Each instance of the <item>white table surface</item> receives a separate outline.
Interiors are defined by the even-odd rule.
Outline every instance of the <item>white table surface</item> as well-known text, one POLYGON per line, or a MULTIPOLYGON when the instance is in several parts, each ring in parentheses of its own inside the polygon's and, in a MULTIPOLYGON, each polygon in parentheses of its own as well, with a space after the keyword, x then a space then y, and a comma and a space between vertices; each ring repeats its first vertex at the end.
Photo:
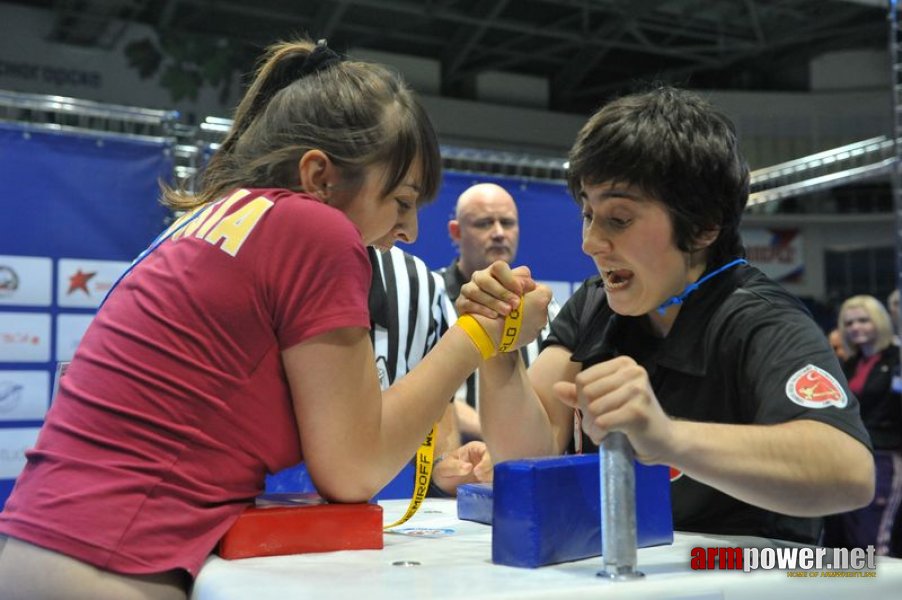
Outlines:
MULTIPOLYGON (((456 500, 427 499, 417 514, 400 528, 415 532, 386 534, 383 550, 345 551, 227 561, 215 556, 209 558, 196 580, 191 600, 358 599, 372 600, 477 599, 584 599, 748 600, 810 599, 825 600, 877 600, 902 598, 902 560, 878 557, 876 578, 790 578, 785 571, 692 571, 689 567, 692 547, 761 547, 773 544, 761 538, 712 536, 677 532, 673 545, 638 550, 638 567, 646 576, 639 581, 613 582, 595 576, 602 566, 600 557, 534 569, 501 566, 491 563, 491 526, 456 519, 456 500), (401 561, 417 565, 396 566, 401 561)), ((386 524, 403 513, 407 501, 394 500, 382 502, 386 524)))

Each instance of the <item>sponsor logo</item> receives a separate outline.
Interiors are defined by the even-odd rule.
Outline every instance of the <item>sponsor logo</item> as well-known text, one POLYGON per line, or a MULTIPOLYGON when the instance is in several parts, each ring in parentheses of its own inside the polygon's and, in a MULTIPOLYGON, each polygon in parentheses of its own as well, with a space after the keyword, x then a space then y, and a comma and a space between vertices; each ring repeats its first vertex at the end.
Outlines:
POLYGON ((102 300, 122 274, 128 269, 130 263, 123 261, 112 261, 62 258, 58 261, 57 282, 57 304, 61 307, 97 308, 102 300))
MULTIPOLYGON (((39 420, 44 418, 49 404, 49 393, 50 375, 47 370, 17 370, 12 369, 0 371, 0 424, 24 420, 39 420)), ((0 446, 3 446, 3 438, 8 429, 0 429, 0 446)))
POLYGON ((51 306, 53 263, 49 257, 6 255, 0 254, 0 305, 41 306, 51 306))
POLYGON ((88 288, 88 282, 97 275, 97 272, 83 272, 80 267, 73 275, 69 276, 69 285, 67 295, 70 295, 78 291, 83 291, 85 295, 90 296, 90 292, 88 288))
POLYGON ((818 409, 833 406, 840 408, 845 407, 848 401, 846 394, 842 387, 829 372, 810 364, 795 372, 788 380, 785 389, 788 398, 793 402, 805 407, 818 409))
POLYGON ((5 428, 0 439, 0 479, 15 479, 26 465, 26 451, 34 446, 39 432, 39 428, 5 428))
POLYGON ((24 331, 5 331, 0 333, 0 343, 11 345, 37 346, 41 344, 41 339, 40 335, 24 331))
POLYGON ((11 295, 19 289, 19 277, 14 269, 5 265, 0 265, 0 296, 11 295))
POLYGON ((0 413, 8 413, 13 411, 19 404, 22 398, 22 394, 24 386, 15 382, 5 381, 0 381, 0 413))
POLYGON ((49 314, 37 313, 7 312, 0 312, 0 362, 43 362, 49 359, 49 342, 51 330, 51 318, 49 314))

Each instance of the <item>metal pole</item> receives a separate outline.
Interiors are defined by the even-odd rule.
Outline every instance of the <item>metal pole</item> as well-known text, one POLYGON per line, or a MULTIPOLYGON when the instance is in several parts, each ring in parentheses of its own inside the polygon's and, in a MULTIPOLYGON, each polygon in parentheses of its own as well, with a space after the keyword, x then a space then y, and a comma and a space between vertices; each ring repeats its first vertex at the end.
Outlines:
POLYGON ((619 432, 612 432, 605 437, 599 448, 599 463, 600 473, 602 553, 604 569, 597 575, 619 581, 642 578, 644 574, 636 570, 637 562, 637 533, 635 491, 634 451, 626 435, 619 432))

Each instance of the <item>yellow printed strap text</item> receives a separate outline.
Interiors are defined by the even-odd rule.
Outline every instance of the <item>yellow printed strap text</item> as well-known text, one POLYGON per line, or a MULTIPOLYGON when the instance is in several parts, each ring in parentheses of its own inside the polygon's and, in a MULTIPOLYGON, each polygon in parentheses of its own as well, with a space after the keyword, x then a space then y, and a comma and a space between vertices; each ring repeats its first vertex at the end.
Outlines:
POLYGON ((411 500, 404 515, 395 522, 385 526, 384 529, 389 529, 405 523, 416 513, 426 496, 431 479, 432 474, 434 450, 435 425, 431 430, 418 450, 416 456, 414 490, 411 500))

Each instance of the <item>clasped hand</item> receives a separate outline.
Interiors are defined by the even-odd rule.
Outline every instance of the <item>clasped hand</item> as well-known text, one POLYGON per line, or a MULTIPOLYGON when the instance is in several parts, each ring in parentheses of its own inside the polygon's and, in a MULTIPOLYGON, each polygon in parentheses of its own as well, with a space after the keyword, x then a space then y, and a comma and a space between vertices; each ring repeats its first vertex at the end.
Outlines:
POLYGON ((491 482, 493 478, 493 464, 484 442, 480 441, 472 441, 441 456, 441 460, 436 462, 433 472, 433 481, 443 492, 454 495, 459 485, 467 483, 484 483, 491 482))
POLYGON ((474 273, 470 282, 463 285, 456 306, 459 314, 472 314, 478 318, 497 346, 502 334, 503 318, 520 305, 522 295, 524 315, 519 336, 512 349, 522 347, 535 339, 547 322, 547 309, 552 297, 550 288, 533 280, 527 266, 521 266, 513 269, 504 261, 497 261, 485 269, 474 273))

